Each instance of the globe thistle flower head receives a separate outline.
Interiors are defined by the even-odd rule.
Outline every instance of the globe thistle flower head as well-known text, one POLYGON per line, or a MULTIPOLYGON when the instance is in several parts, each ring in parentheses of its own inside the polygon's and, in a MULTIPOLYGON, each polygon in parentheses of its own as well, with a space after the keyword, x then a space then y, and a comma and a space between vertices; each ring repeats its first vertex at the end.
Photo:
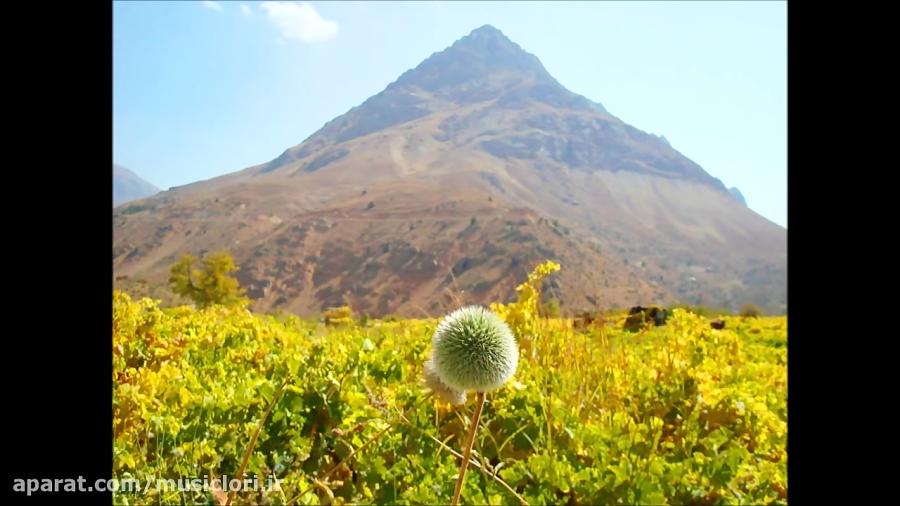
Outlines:
POLYGON ((432 339, 432 358, 435 370, 442 383, 455 390, 462 391, 472 390, 486 392, 500 387, 515 373, 518 363, 518 348, 514 337, 510 329, 498 315, 481 306, 468 306, 457 310, 446 316, 439 324, 432 339))
POLYGON ((449 387, 442 382, 435 369, 433 361, 429 359, 424 363, 424 376, 426 386, 441 400, 455 406, 465 404, 467 397, 466 392, 453 389, 449 387))

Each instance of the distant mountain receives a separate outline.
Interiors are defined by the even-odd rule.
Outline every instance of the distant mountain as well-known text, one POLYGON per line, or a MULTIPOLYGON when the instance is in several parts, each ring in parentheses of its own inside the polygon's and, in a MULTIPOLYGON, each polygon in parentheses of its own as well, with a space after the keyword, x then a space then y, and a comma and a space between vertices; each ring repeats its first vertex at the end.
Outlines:
POLYGON ((747 205, 744 197, 737 187, 733 187, 729 189, 729 191, 732 196, 745 206, 747 205))
POLYGON ((548 281, 547 294, 559 298, 563 310, 673 302, 737 308, 748 301, 771 311, 784 311, 786 302, 786 230, 739 204, 720 181, 658 137, 640 130, 612 115, 601 105, 566 89, 547 72, 540 61, 488 24, 477 29, 405 73, 387 87, 270 161, 231 174, 165 191, 149 199, 139 212, 114 212, 114 269, 118 275, 164 286, 169 266, 183 253, 201 254, 226 247, 241 266, 238 276, 258 310, 281 309, 307 315, 344 302, 367 314, 435 315, 458 304, 510 300, 532 266, 543 259, 557 260, 564 268, 548 281))
POLYGON ((113 208, 127 202, 151 196, 159 192, 159 189, 150 183, 144 180, 132 171, 118 164, 113 164, 113 208))

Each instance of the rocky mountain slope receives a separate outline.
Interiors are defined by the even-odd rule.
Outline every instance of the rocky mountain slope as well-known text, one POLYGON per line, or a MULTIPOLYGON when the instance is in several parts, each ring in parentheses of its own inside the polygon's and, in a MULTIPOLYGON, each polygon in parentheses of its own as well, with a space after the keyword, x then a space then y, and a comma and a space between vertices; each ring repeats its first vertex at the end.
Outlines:
POLYGON ((451 304, 508 299, 533 264, 548 257, 564 265, 547 289, 567 310, 670 302, 736 307, 749 300, 771 311, 783 311, 786 303, 786 231, 739 203, 724 185, 662 139, 631 126, 608 112, 603 106, 566 89, 546 72, 540 61, 490 26, 483 26, 400 76, 398 80, 268 163, 157 194, 138 212, 115 211, 113 263, 119 283, 164 283, 168 266, 182 253, 229 249, 242 267, 240 276, 259 310, 283 309, 304 314, 344 302, 370 314, 435 314, 451 304))

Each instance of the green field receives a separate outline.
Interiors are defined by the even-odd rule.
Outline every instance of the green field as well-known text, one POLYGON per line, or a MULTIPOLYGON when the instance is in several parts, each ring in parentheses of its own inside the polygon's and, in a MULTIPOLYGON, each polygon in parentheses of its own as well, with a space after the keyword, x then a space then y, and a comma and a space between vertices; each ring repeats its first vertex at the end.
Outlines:
MULTIPOLYGON (((237 475, 247 452, 246 473, 263 481, 273 474, 281 480, 280 490, 237 493, 232 504, 346 504, 355 503, 448 504, 456 482, 461 448, 474 402, 456 408, 435 399, 423 384, 423 367, 438 320, 351 320, 338 324, 253 314, 243 307, 163 308, 150 299, 134 300, 122 292, 114 293, 114 477, 150 480, 237 475)), ((622 330, 623 314, 576 328, 571 319, 541 319, 522 308, 495 306, 515 330, 521 346, 518 371, 504 387, 488 395, 461 499, 469 504, 786 504, 787 317, 725 317, 726 329, 713 330, 707 318, 678 309, 665 325, 633 333, 622 330)), ((149 490, 138 493, 116 493, 116 504, 218 504, 222 493, 149 490)))

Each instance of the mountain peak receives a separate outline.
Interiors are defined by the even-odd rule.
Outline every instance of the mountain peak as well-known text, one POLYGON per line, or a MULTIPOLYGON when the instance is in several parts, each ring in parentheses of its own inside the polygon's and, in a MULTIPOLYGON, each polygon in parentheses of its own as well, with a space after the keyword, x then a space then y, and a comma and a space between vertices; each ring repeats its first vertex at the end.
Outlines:
POLYGON ((146 197, 159 192, 158 188, 148 182, 126 167, 113 163, 113 208, 126 202, 146 197))
POLYGON ((458 43, 469 43, 480 44, 501 43, 509 44, 515 46, 515 44, 498 29, 488 23, 473 30, 467 35, 459 39, 458 43))
POLYGON ((570 267, 555 290, 565 307, 629 306, 674 298, 732 306, 749 300, 772 311, 784 311, 785 230, 734 203, 723 184, 661 139, 625 123, 554 80, 537 60, 494 27, 487 25, 477 28, 407 72, 381 92, 332 120, 311 136, 270 162, 156 198, 152 204, 115 211, 114 264, 120 274, 166 280, 165 257, 176 253, 231 248, 256 310, 284 309, 301 314, 344 303, 369 314, 441 312, 449 288, 470 297, 471 303, 508 299, 530 264, 550 258, 570 267))
POLYGON ((516 82, 531 81, 557 84, 540 62, 537 57, 527 52, 492 25, 483 25, 456 41, 449 47, 432 55, 416 67, 404 73, 391 87, 418 87, 431 92, 440 92, 451 88, 488 86, 495 89, 516 82))
POLYGON ((501 31, 492 25, 490 24, 485 24, 471 31, 469 35, 476 34, 484 34, 503 35, 501 31))

